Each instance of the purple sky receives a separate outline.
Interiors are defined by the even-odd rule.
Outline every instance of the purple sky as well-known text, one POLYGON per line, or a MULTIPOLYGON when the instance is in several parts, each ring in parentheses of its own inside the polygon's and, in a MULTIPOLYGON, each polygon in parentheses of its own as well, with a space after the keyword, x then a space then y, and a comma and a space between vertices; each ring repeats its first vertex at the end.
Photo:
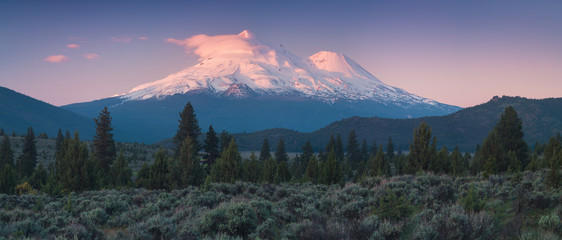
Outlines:
POLYGON ((198 34, 218 35, 238 33, 245 29, 251 30, 262 42, 273 45, 281 43, 298 56, 305 57, 322 50, 340 52, 353 59, 374 75, 386 83, 441 102, 465 107, 483 103, 495 95, 515 95, 532 98, 562 97, 562 1, 489 1, 485 0, 459 1, 308 1, 208 1, 118 1, 44 1, 2 0, 0 4, 0 86, 7 87, 55 105, 61 105, 98 99, 125 92, 140 84, 160 79, 196 63, 198 56, 187 54, 183 48, 166 42, 167 38, 183 39, 198 34))

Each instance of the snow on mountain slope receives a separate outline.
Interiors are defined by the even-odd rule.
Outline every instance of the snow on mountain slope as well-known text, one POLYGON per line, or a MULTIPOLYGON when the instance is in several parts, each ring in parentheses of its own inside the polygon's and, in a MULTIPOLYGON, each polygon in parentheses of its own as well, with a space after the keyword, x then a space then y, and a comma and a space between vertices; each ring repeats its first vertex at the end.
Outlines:
POLYGON ((251 95, 297 95, 321 100, 327 102, 334 102, 338 100, 370 100, 382 103, 391 103, 401 105, 426 104, 437 105, 436 101, 411 94, 401 89, 385 84, 348 57, 341 54, 325 51, 317 53, 307 58, 298 57, 282 46, 274 47, 263 44, 250 32, 246 30, 237 35, 221 35, 217 36, 197 35, 184 40, 170 39, 166 41, 182 46, 201 57, 200 62, 179 72, 170 75, 160 80, 140 85, 120 97, 125 100, 141 100, 154 98, 159 99, 176 94, 183 94, 193 91, 204 92, 224 96, 233 96, 239 98, 251 95))

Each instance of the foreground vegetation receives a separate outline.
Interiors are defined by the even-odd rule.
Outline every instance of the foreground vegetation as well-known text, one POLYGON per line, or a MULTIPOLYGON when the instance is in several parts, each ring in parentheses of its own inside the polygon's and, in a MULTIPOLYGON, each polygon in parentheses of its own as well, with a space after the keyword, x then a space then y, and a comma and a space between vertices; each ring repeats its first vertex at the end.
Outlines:
POLYGON ((491 175, 483 181, 481 176, 471 177, 453 177, 428 174, 368 178, 359 183, 344 185, 282 184, 278 185, 238 182, 234 184, 213 183, 206 189, 191 187, 171 191, 134 189, 91 191, 57 197, 42 194, 10 195, 0 195, 0 237, 11 238, 29 237, 51 239, 77 238, 82 239, 104 238, 109 239, 235 239, 474 239, 561 239, 562 227, 560 222, 562 193, 545 186, 545 171, 527 171, 522 173, 519 179, 509 175, 491 175))
POLYGON ((560 239, 562 230, 560 220, 562 199, 560 169, 562 165, 562 136, 553 136, 548 143, 538 144, 531 150, 524 141, 521 121, 513 108, 507 107, 497 124, 474 154, 462 153, 456 148, 451 152, 444 147, 438 150, 429 125, 422 123, 416 128, 407 154, 394 151, 393 139, 388 139, 385 152, 382 144, 373 143, 369 150, 365 140, 359 142, 354 131, 350 132, 345 149, 340 136, 331 136, 324 150, 316 153, 309 142, 304 145, 302 153, 291 159, 286 155, 284 140, 280 138, 272 155, 267 137, 258 156, 252 153, 249 159, 242 159, 235 139, 225 132, 217 136, 211 125, 202 144, 198 140, 201 132, 192 106, 189 102, 181 113, 173 149, 161 149, 155 152, 153 161, 133 172, 130 162, 121 151, 118 155, 113 136, 109 111, 105 108, 96 120, 96 134, 91 144, 81 141, 76 131, 73 138, 59 131, 54 148, 55 161, 46 168, 39 162, 33 130, 29 128, 18 157, 14 158, 9 137, 4 134, 0 147, 0 193, 14 195, 0 195, 0 237, 12 238, 31 237, 35 238, 122 239, 199 239, 203 238, 290 239, 560 239))

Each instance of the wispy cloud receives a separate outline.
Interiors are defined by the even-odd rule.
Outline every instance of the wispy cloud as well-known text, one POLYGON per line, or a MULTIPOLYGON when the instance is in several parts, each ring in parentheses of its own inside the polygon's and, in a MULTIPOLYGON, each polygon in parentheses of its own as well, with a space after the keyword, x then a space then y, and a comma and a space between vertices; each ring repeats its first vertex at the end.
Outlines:
POLYGON ((146 40, 149 38, 145 36, 141 36, 143 37, 139 37, 136 39, 141 40, 146 40))
POLYGON ((65 46, 68 48, 75 49, 81 48, 80 47, 80 45, 76 44, 69 44, 65 46))
POLYGON ((51 55, 44 59, 45 61, 53 63, 58 63, 68 61, 71 59, 63 55, 51 55))
POLYGON ((132 38, 128 37, 111 37, 109 41, 112 42, 126 43, 130 43, 132 40, 132 38))
POLYGON ((99 57, 99 55, 94 53, 90 53, 88 54, 83 54, 83 56, 87 59, 91 59, 89 60, 94 59, 100 58, 99 57))

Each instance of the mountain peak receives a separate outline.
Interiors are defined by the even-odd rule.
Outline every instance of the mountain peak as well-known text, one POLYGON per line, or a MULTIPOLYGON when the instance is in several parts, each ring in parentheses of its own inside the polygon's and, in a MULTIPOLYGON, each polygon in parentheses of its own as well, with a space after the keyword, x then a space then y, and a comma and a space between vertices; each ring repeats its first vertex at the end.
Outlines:
POLYGON ((343 54, 329 51, 321 51, 307 58, 298 57, 282 46, 274 47, 259 42, 250 30, 244 30, 238 34, 213 36, 203 35, 198 35, 182 40, 173 39, 168 41, 190 48, 201 57, 201 61, 195 65, 160 80, 135 87, 121 98, 131 100, 140 100, 154 98, 158 99, 177 94, 185 94, 191 91, 204 92, 220 96, 237 96, 235 97, 262 95, 301 96, 332 103, 339 100, 350 101, 368 100, 383 103, 399 103, 404 106, 429 103, 435 104, 435 101, 412 94, 384 83, 371 74, 350 58, 343 54))

